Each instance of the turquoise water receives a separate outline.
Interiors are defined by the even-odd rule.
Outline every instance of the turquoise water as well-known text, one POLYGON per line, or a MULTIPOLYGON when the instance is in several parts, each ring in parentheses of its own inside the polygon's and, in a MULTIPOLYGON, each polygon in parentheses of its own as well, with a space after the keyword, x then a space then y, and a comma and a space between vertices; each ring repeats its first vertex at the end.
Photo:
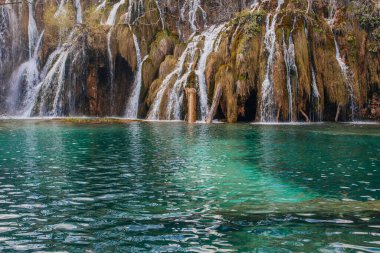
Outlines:
POLYGON ((241 124, 237 125, 188 125, 180 123, 144 123, 101 125, 80 125, 50 121, 0 121, 0 252, 10 252, 21 250, 48 252, 60 251, 75 252, 279 252, 380 252, 380 125, 327 124, 270 126, 241 124))

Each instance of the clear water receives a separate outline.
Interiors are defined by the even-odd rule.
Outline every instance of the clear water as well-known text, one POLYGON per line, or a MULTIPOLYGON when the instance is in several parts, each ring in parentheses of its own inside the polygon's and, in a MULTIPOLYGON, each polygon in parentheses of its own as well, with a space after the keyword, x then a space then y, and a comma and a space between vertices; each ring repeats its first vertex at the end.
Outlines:
POLYGON ((380 252, 380 125, 339 124, 295 125, 188 125, 180 123, 145 123, 102 125, 81 125, 49 121, 4 121, 0 125, 0 252, 11 252, 18 250, 40 251, 97 252, 237 252, 380 252))

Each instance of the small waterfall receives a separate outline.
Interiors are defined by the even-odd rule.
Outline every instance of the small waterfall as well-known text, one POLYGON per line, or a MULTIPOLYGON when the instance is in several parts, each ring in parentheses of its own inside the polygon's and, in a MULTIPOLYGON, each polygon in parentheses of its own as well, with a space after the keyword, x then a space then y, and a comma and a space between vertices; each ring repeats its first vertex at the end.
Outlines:
POLYGON ((116 22, 117 13, 120 7, 124 4, 125 4, 125 0, 121 0, 113 6, 110 12, 107 21, 103 24, 110 26, 114 26, 116 22))
MULTIPOLYGON (((282 29, 283 33, 283 44, 284 58, 286 67, 287 79, 287 85, 289 104, 289 121, 293 121, 293 87, 292 87, 294 82, 296 83, 295 92, 296 99, 297 101, 298 93, 298 70, 296 65, 295 56, 295 48, 293 40, 293 33, 295 29, 296 19, 294 19, 293 26, 289 36, 288 45, 288 47, 285 40, 285 33, 284 29, 282 29)), ((296 100, 295 102, 297 104, 298 104, 296 100)))
POLYGON ((261 99, 261 112, 260 110, 261 117, 261 121, 270 122, 275 120, 275 111, 276 111, 274 98, 273 75, 273 67, 275 55, 276 36, 275 31, 278 13, 284 0, 278 0, 278 4, 275 13, 272 20, 270 20, 271 15, 268 13, 266 20, 266 30, 264 42, 266 50, 269 54, 268 57, 267 68, 264 80, 262 84, 261 99))
POLYGON ((29 13, 28 11, 29 16, 28 21, 28 35, 29 53, 29 58, 32 58, 33 52, 37 42, 38 38, 39 37, 36 23, 34 18, 33 1, 29 2, 28 3, 28 7, 29 13))
POLYGON ((60 0, 60 2, 57 10, 54 15, 55 18, 57 18, 61 15, 64 15, 66 11, 65 8, 66 0, 60 0))
MULTIPOLYGON (((107 50, 109 65, 109 72, 110 76, 109 76, 111 88, 111 96, 113 96, 114 92, 114 63, 112 51, 111 46, 112 33, 114 29, 111 26, 110 30, 107 35, 107 50)), ((113 99, 111 99, 111 107, 113 107, 113 99)))
POLYGON ((128 24, 132 24, 134 21, 134 15, 137 15, 138 18, 144 10, 144 5, 143 0, 129 0, 129 5, 127 11, 127 12, 125 15, 125 22, 128 24))
POLYGON ((11 86, 7 99, 8 111, 11 115, 25 116, 29 116, 26 112, 32 103, 33 97, 35 93, 36 87, 39 81, 38 58, 38 53, 41 42, 42 41, 43 33, 42 33, 35 49, 32 57, 28 61, 21 64, 12 75, 9 82, 11 86))
POLYGON ((329 16, 327 20, 327 24, 328 23, 333 34, 336 53, 336 59, 340 67, 341 71, 342 74, 344 78, 344 82, 350 98, 351 116, 351 120, 354 121, 355 117, 355 111, 356 107, 355 102, 355 97, 353 85, 352 80, 352 74, 349 68, 346 64, 341 56, 339 46, 337 42, 335 34, 333 30, 333 27, 335 23, 337 7, 336 4, 336 0, 330 0, 329 5, 329 16))
POLYGON ((111 92, 110 91, 111 97, 111 112, 113 108, 114 107, 113 103, 114 99, 112 98, 114 94, 114 88, 115 90, 114 83, 114 61, 111 47, 112 45, 112 34, 114 30, 114 26, 116 22, 117 14, 120 7, 124 4, 125 4, 125 0, 120 0, 119 2, 114 5, 113 6, 109 14, 108 18, 106 22, 101 24, 105 25, 112 26, 111 27, 107 35, 107 50, 109 62, 109 68, 111 92))
POLYGON ((76 14, 76 20, 77 24, 82 24, 83 22, 82 16, 82 12, 81 1, 79 0, 75 0, 76 14))
POLYGON ((201 0, 185 0, 185 1, 181 9, 181 20, 186 22, 186 18, 185 14, 187 14, 187 20, 190 24, 190 26, 193 32, 197 31, 198 29, 196 22, 197 24, 197 15, 199 11, 201 12, 203 20, 206 20, 206 13, 202 7, 201 4, 201 0))
POLYGON ((75 89, 72 87, 64 87, 67 85, 75 85, 76 81, 75 77, 67 81, 67 73, 73 74, 72 67, 83 64, 81 60, 85 56, 83 40, 80 38, 76 29, 74 29, 70 34, 67 40, 67 42, 57 48, 49 57, 40 75, 40 80, 42 80, 37 86, 31 103, 25 114, 29 115, 50 116, 60 116, 64 114, 65 104, 65 92, 69 95, 68 100, 70 100, 70 89, 75 89))
MULTIPOLYGON (((192 64, 191 64, 195 54, 196 50, 196 46, 199 41, 199 36, 195 36, 188 44, 186 48, 180 57, 176 66, 174 70, 166 76, 162 83, 152 104, 148 113, 147 120, 160 120, 160 111, 161 105, 165 92, 169 86, 173 77, 176 77, 177 79, 173 86, 173 90, 175 89, 183 93, 183 91, 181 88, 181 84, 184 84, 187 80, 188 76, 189 76, 192 64), (186 68, 186 72, 184 74, 183 71, 185 68, 185 63, 188 57, 189 54, 190 62, 189 67, 186 68)), ((172 100, 168 102, 172 105, 168 104, 169 110, 169 115, 168 119, 170 119, 171 109, 173 107, 173 103, 177 103, 175 102, 173 97, 177 95, 170 93, 170 100, 172 100)), ((175 116, 175 120, 179 118, 178 114, 176 118, 175 116)))
POLYGON ((38 59, 38 53, 41 45, 42 39, 44 32, 39 35, 34 17, 33 4, 34 3, 30 2, 28 4, 29 13, 28 22, 28 43, 29 57, 28 61, 23 63, 13 72, 9 82, 10 89, 8 94, 7 99, 8 112, 13 115, 19 115, 24 116, 25 111, 29 106, 33 97, 35 89, 39 80, 38 59))
POLYGON ((96 11, 104 10, 106 6, 107 2, 107 0, 105 0, 99 4, 96 9, 96 11))
POLYGON ((138 119, 139 100, 141 92, 142 84, 142 69, 144 61, 149 57, 147 56, 146 55, 144 59, 142 59, 141 52, 138 40, 135 34, 133 34, 134 43, 136 52, 137 62, 137 71, 136 71, 134 83, 132 92, 127 104, 127 108, 126 110, 125 117, 129 119, 138 119))
POLYGON ((201 53, 199 61, 198 66, 195 72, 197 76, 198 80, 198 95, 200 99, 201 116, 202 122, 206 119, 209 109, 208 102, 207 87, 205 74, 207 59, 209 55, 213 52, 215 45, 218 46, 215 42, 224 25, 222 25, 217 27, 213 26, 204 33, 205 40, 204 43, 204 47, 201 53))
POLYGON ((349 68, 345 63, 342 58, 340 54, 340 50, 334 34, 334 40, 336 52, 336 58, 338 62, 341 69, 341 71, 345 80, 345 84, 349 94, 350 100, 351 113, 352 113, 351 117, 353 122, 355 119, 355 98, 353 86, 351 78, 351 73, 349 68))
POLYGON ((212 26, 200 35, 193 36, 180 58, 174 70, 165 77, 151 106, 147 119, 150 120, 160 120, 160 111, 162 102, 166 92, 173 80, 173 78, 176 78, 174 83, 169 92, 165 113, 165 119, 172 120, 181 120, 182 103, 184 94, 184 88, 186 87, 188 79, 192 71, 195 69, 195 73, 197 77, 198 85, 198 95, 200 99, 201 119, 205 120, 209 109, 208 105, 207 88, 205 76, 205 71, 207 59, 210 53, 218 47, 218 37, 224 26, 224 24, 219 26, 212 26), (199 60, 197 63, 196 60, 197 46, 202 39, 204 39, 204 46, 200 54, 199 60))
MULTIPOLYGON (((3 78, 3 74, 4 76, 8 71, 12 69, 14 62, 19 54, 20 50, 20 23, 14 10, 11 5, 4 5, 0 7, 0 82, 3 78)), ((4 2, 7 3, 8 1, 4 2)))
POLYGON ((201 36, 195 36, 192 40, 188 45, 185 51, 187 55, 184 57, 188 57, 187 67, 182 65, 178 67, 180 67, 180 71, 178 71, 177 79, 172 88, 169 94, 169 98, 166 110, 166 118, 170 120, 181 120, 181 107, 184 93, 184 89, 187 83, 190 74, 194 66, 195 55, 197 50, 197 45, 201 38, 201 36), (186 71, 182 72, 184 68, 186 71))

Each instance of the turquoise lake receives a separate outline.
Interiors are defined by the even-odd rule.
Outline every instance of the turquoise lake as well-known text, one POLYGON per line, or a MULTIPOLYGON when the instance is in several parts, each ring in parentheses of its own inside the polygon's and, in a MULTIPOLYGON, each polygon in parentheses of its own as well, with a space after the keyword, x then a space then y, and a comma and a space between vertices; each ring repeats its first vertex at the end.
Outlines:
POLYGON ((174 123, 78 124, 37 120, 1 120, 0 125, 0 252, 26 251, 31 252, 380 252, 380 125, 338 124, 284 125, 218 124, 213 125, 174 123))

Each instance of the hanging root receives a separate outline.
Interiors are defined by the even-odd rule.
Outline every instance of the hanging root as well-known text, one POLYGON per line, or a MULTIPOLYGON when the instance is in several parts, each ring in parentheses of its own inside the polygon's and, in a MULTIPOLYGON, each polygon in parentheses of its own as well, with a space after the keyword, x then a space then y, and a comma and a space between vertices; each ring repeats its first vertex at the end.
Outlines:
POLYGON ((222 89, 221 85, 218 85, 214 95, 213 102, 208 115, 207 114, 206 123, 211 124, 217 111, 218 105, 219 105, 220 99, 222 95, 222 89))
POLYGON ((300 110, 301 113, 304 117, 306 122, 310 122, 310 120, 307 114, 301 109, 300 110))

